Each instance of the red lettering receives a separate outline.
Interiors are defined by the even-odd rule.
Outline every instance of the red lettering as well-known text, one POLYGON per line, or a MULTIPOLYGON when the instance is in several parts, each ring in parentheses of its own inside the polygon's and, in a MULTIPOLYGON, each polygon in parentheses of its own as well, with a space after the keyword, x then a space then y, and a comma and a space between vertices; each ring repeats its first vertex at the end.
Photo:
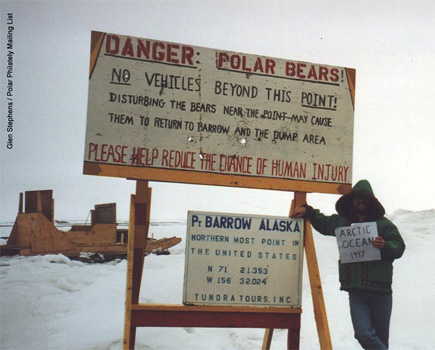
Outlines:
POLYGON ((298 63, 297 66, 297 76, 302 79, 306 78, 306 77, 303 73, 304 68, 306 67, 306 64, 302 63, 298 63))
POLYGON ((146 166, 150 166, 154 165, 154 162, 158 157, 159 152, 158 149, 153 149, 138 147, 134 147, 132 151, 131 158, 130 157, 132 166, 133 165, 146 166))
POLYGON ((99 145, 90 142, 88 150, 88 160, 99 162, 120 163, 126 164, 125 156, 126 158, 126 152, 127 146, 115 145, 117 146, 105 144, 99 145))
POLYGON ((219 158, 219 172, 231 172, 240 173, 251 174, 252 161, 253 159, 252 157, 238 156, 229 155, 221 154, 219 158))
POLYGON ((195 156, 196 152, 190 152, 171 150, 163 150, 162 159, 162 163, 161 161, 162 166, 172 168, 195 169, 195 156))
MULTIPOLYGON (((120 159, 120 155, 118 147, 116 147, 110 146, 109 149, 109 153, 108 151, 109 157, 110 157, 115 160, 116 159, 120 159)), ((118 162, 120 161, 116 161, 114 162, 118 162)))
POLYGON ((317 75, 316 71, 315 66, 311 66, 310 70, 307 77, 308 79, 312 79, 317 80, 317 75))
POLYGON ((286 62, 285 69, 285 75, 287 76, 294 77, 296 75, 295 68, 295 64, 292 62, 286 62))
POLYGON ((88 160, 91 160, 92 159, 92 155, 97 152, 98 145, 97 145, 93 143, 89 143, 88 152, 88 160))
POLYGON ((186 64, 187 63, 191 65, 194 65, 193 60, 194 53, 194 49, 192 47, 186 46, 182 46, 182 64, 186 64))
MULTIPOLYGON (((262 61, 259 59, 257 59, 254 66, 254 72, 261 71, 259 72, 264 72, 263 65, 262 66, 262 61)), ((266 62, 267 64, 267 61, 266 62)))
POLYGON ((127 146, 119 146, 119 145, 115 147, 117 147, 117 151, 119 158, 119 163, 121 163, 125 164, 126 162, 125 158, 126 154, 127 146))
POLYGON ((275 70, 276 62, 272 59, 266 59, 266 73, 269 74, 275 74, 275 70))
MULTIPOLYGON (((232 55, 230 58, 230 62, 232 70, 233 69, 239 69, 240 67, 240 57, 237 55, 232 55)), ((246 61, 245 63, 245 70, 246 68, 246 61)))
POLYGON ((229 55, 224 52, 219 52, 218 56, 217 65, 218 68, 222 68, 224 62, 230 61, 229 60, 229 55))
POLYGON ((119 46, 120 40, 118 36, 114 35, 108 34, 106 40, 106 53, 111 54, 117 54, 119 51, 119 46), (112 47, 112 43, 113 43, 114 47, 112 47))
POLYGON ((116 55, 119 54, 123 56, 142 58, 150 60, 161 61, 177 64, 185 64, 194 65, 193 57, 195 53, 193 47, 156 41, 145 40, 137 38, 131 38, 129 37, 125 38, 125 42, 121 45, 121 37, 111 34, 107 34, 106 41, 106 54, 116 55), (122 51, 119 50, 122 45, 122 51))
POLYGON ((143 57, 142 56, 143 53, 144 58, 149 59, 150 55, 150 41, 148 41, 138 40, 137 44, 137 57, 139 58, 143 57))
POLYGON ((163 51, 165 47, 163 43, 159 42, 154 42, 152 46, 152 59, 159 61, 165 60, 164 59, 164 51, 163 51), (161 50, 158 49, 160 48, 161 50))
POLYGON ((127 38, 126 43, 125 41, 124 46, 121 54, 124 56, 129 55, 127 56, 134 57, 134 52, 133 47, 131 43, 131 39, 129 38, 127 38))
POLYGON ((334 82, 338 82, 339 78, 339 69, 335 68, 332 68, 330 72, 331 73, 330 80, 334 82))
POLYGON ((217 60, 216 64, 217 68, 221 68, 225 65, 229 66, 230 69, 235 70, 240 70, 246 72, 258 72, 270 74, 275 74, 275 70, 276 62, 272 59, 267 58, 262 61, 264 59, 261 57, 257 57, 253 63, 249 59, 246 55, 232 54, 230 55, 224 52, 219 52, 217 55, 217 60))
POLYGON ((176 63, 180 63, 180 62, 177 56, 178 56, 178 53, 179 45, 173 44, 168 44, 167 49, 167 59, 169 62, 176 63))
POLYGON ((100 154, 100 161, 105 162, 107 161, 106 154, 107 150, 106 150, 108 145, 106 144, 102 144, 104 145, 101 145, 100 151, 99 156, 100 154))
POLYGON ((320 80, 328 81, 328 75, 327 77, 328 71, 329 71, 327 67, 320 66, 319 71, 319 80, 320 80))
POLYGON ((337 68, 328 69, 330 68, 323 66, 308 65, 300 62, 297 63, 293 62, 286 62, 285 67, 285 75, 290 77, 294 77, 300 79, 307 79, 321 81, 328 81, 337 82, 340 78, 339 76, 340 70, 337 68))

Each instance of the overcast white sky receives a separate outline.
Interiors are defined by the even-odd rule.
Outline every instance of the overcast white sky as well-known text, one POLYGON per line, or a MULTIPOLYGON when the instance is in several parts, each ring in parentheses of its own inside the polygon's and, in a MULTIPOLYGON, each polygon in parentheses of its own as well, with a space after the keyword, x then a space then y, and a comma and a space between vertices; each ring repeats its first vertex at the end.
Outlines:
MULTIPOLYGON (((17 213, 19 192, 42 189, 54 189, 56 219, 85 219, 95 203, 117 202, 119 219, 128 219, 129 195, 134 192, 134 182, 124 179, 82 175, 88 88, 90 33, 94 30, 188 44, 192 45, 351 68, 357 69, 353 179, 370 179, 375 192, 389 213, 397 209, 421 210, 434 208, 435 110, 434 104, 435 54, 433 17, 435 13, 435 1, 425 1, 236 1, 4 1, 0 2, 1 126, 1 198, 0 221, 13 221, 17 213), (6 80, 8 13, 13 13, 14 69, 13 73, 14 115, 13 150, 7 149, 7 84, 6 80)), ((270 215, 286 215, 293 195, 289 193, 160 183, 151 183, 153 190, 152 219, 184 219, 188 210, 228 211, 270 215)), ((337 195, 308 195, 309 202, 332 213, 337 195)))

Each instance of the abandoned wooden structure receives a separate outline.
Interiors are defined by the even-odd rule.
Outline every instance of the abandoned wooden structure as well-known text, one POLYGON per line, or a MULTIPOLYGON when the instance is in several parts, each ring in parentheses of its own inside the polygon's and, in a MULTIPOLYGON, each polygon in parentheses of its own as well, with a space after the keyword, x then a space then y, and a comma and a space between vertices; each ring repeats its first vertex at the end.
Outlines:
MULTIPOLYGON (((105 256, 122 256, 127 254, 128 229, 119 229, 116 220, 116 203, 112 203, 95 205, 95 209, 91 211, 91 223, 87 225, 72 225, 69 231, 60 230, 55 226, 53 190, 43 190, 41 191, 25 191, 25 197, 20 193, 18 214, 6 245, 0 246, 0 255, 23 255, 62 254, 72 258, 79 257, 82 252, 101 254, 105 256), (26 199, 23 211, 23 199, 26 199)), ((182 238, 174 237, 158 239, 150 238, 147 244, 147 254, 163 252, 180 242, 182 238)))

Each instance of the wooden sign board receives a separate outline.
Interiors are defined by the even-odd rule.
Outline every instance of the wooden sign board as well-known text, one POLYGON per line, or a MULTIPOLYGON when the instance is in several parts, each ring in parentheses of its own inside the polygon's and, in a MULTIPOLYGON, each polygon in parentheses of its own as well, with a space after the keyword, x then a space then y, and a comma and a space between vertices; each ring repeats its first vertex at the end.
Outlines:
POLYGON ((92 32, 90 74, 84 164, 84 174, 162 181, 310 192, 343 193, 350 189, 352 181, 352 166, 355 69, 281 59, 114 34, 92 32))
POLYGON ((189 305, 243 306, 301 308, 302 269, 303 259, 303 220, 284 217, 261 216, 202 212, 189 212, 186 245, 185 273, 183 303, 189 305))
POLYGON ((381 259, 380 249, 373 247, 372 243, 375 237, 378 236, 377 226, 376 222, 366 222, 362 223, 355 223, 347 227, 338 227, 335 231, 340 257, 341 263, 351 263, 355 262, 379 260, 381 259))

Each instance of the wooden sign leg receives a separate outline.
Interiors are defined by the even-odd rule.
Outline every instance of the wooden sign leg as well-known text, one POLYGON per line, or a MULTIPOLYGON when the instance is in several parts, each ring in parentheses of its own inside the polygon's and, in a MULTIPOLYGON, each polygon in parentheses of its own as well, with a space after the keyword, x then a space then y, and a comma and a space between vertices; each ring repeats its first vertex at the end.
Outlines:
POLYGON ((132 307, 133 273, 134 249, 134 228, 135 206, 134 204, 135 200, 135 195, 131 195, 130 206, 129 226, 128 233, 128 240, 127 263, 127 273, 126 286, 125 309, 124 332, 124 337, 123 350, 134 349, 136 328, 131 327, 131 311, 132 307))
MULTIPOLYGON (((328 350, 332 349, 332 344, 331 342, 329 328, 324 300, 323 293, 315 248, 311 225, 309 220, 305 220, 304 233, 304 245, 308 271, 310 282, 314 313, 321 350, 328 350)), ((295 193, 295 204, 297 207, 306 203, 306 193, 295 193)))
POLYGON ((294 330, 295 329, 290 330, 289 328, 288 332, 287 345, 287 349, 290 350, 299 350, 300 348, 300 329, 294 330))
MULTIPOLYGON (((299 349, 300 343, 300 330, 294 331, 296 330, 289 330, 288 333, 287 345, 288 349, 299 349)), ((306 203, 306 193, 299 192, 295 192, 294 196, 294 200, 292 201, 290 209, 289 214, 296 205, 302 205, 306 203)), ((266 329, 263 340, 262 350, 270 350, 273 334, 273 329, 266 329)))
POLYGON ((123 350, 133 350, 135 346, 136 327, 131 327, 131 312, 133 304, 138 304, 145 257, 147 239, 148 235, 150 218, 151 198, 151 188, 148 187, 148 181, 137 181, 136 190, 136 195, 131 195, 130 209, 128 247, 126 293, 124 339, 123 350))
POLYGON ((270 350, 273 333, 274 329, 272 329, 268 328, 270 329, 265 329, 265 332, 263 340, 262 349, 263 350, 270 350))
MULTIPOLYGON (((295 330, 293 329, 289 329, 288 331, 287 342, 287 349, 290 350, 299 350, 300 346, 300 329, 295 330)), ((274 329, 265 329, 265 334, 263 339, 262 350, 270 350, 272 339, 274 329)))
POLYGON ((132 301, 134 305, 138 303, 143 270, 149 227, 151 203, 151 188, 148 187, 148 181, 137 181, 135 201, 134 234, 134 254, 133 277, 133 290, 132 301))
MULTIPOLYGON (((314 313, 320 345, 321 350, 332 350, 332 344, 329 329, 320 276, 314 242, 310 221, 305 219, 304 230, 304 243, 305 253, 310 282, 314 313)), ((288 349, 299 349, 299 341, 300 333, 289 330, 288 337, 288 349)), ((306 193, 302 192, 295 192, 294 199, 291 206, 290 211, 296 206, 300 206, 306 203, 306 193)), ((273 329, 266 329, 264 337, 262 350, 269 350, 271 343, 273 333, 273 329)))
MULTIPOLYGON (((296 350, 300 348, 300 329, 296 331, 294 330, 288 330, 287 348, 290 350, 296 350)), ((299 192, 295 192, 294 195, 294 199, 291 204, 289 215, 290 217, 290 213, 296 205, 297 206, 302 205, 306 203, 306 193, 299 192)))

